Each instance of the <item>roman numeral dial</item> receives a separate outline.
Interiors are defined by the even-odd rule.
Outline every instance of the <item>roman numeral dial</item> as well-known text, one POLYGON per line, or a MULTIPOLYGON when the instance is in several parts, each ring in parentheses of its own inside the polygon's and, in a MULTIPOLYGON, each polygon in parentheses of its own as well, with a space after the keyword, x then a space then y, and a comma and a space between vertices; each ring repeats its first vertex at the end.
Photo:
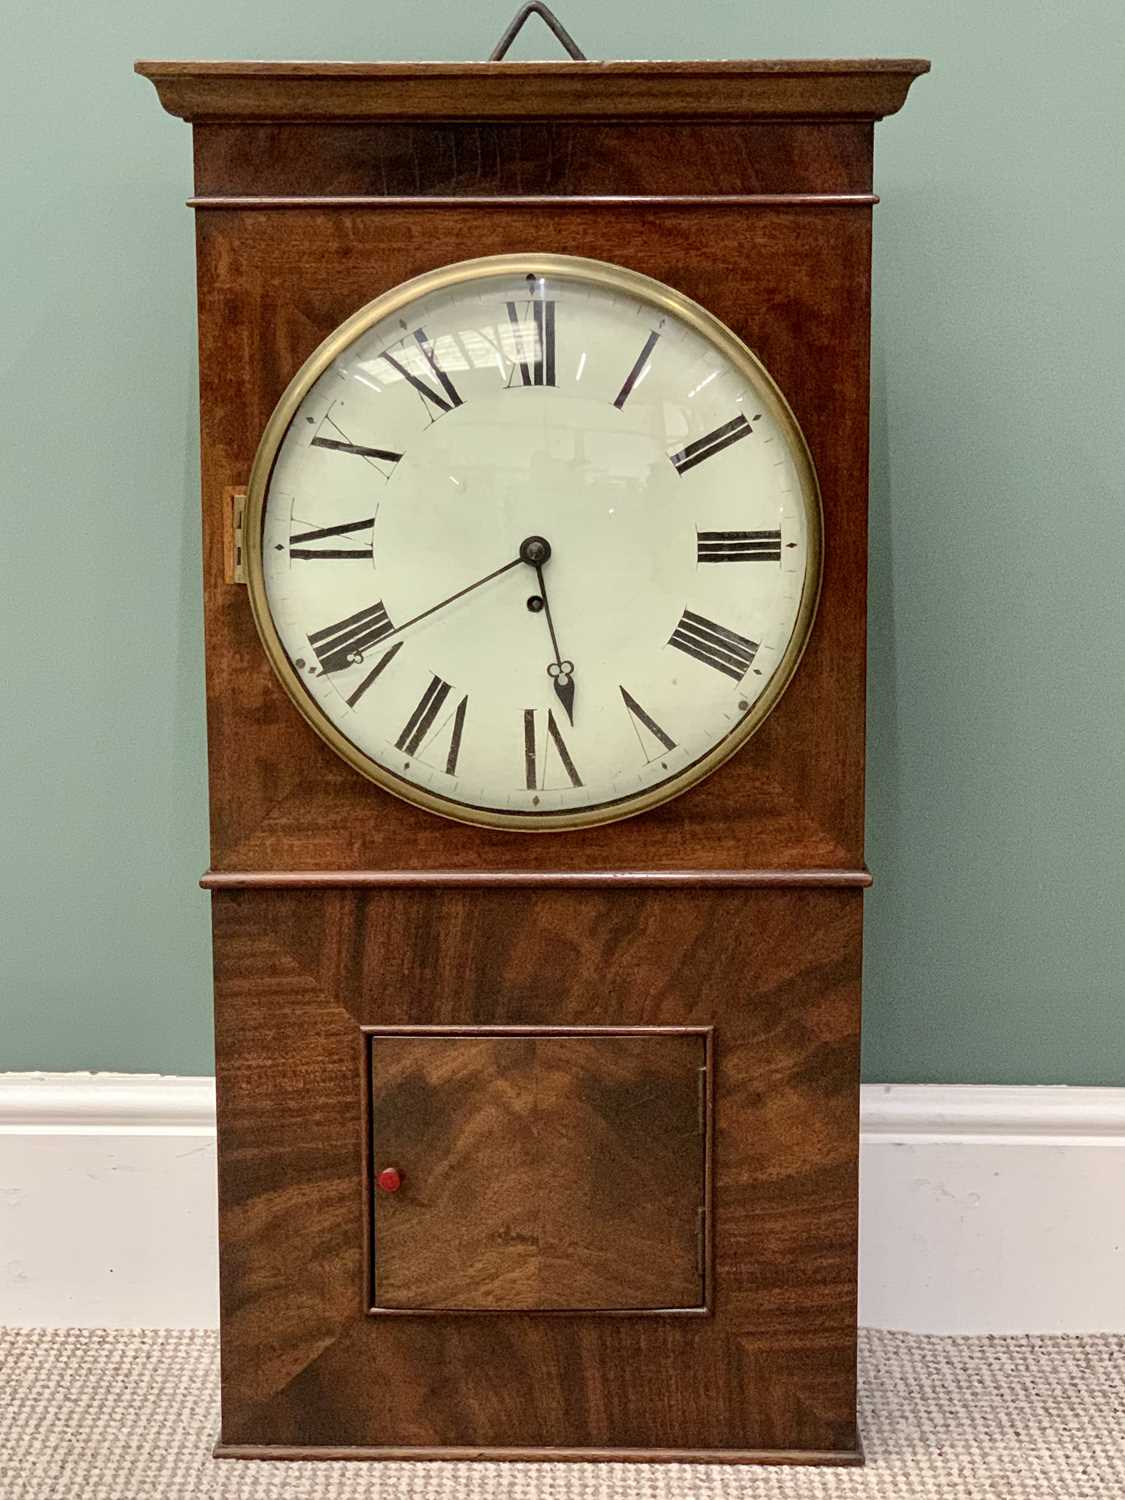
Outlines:
MULTIPOLYGON (((386 351, 381 357, 388 365, 410 384, 428 406, 445 415, 463 404, 461 397, 449 376, 439 364, 432 346, 423 329, 419 328, 413 334, 414 343, 429 371, 423 374, 412 368, 405 349, 397 355, 386 351)), ((414 358, 413 362, 417 362, 417 351, 412 351, 414 358)))
MULTIPOLYGON (((821 512, 811 462, 783 397, 736 338, 676 292, 612 265, 536 251, 449 265, 390 290, 351 318, 312 357, 282 405, 251 473, 242 534, 255 621, 293 705, 373 787, 375 817, 383 792, 488 828, 579 829, 648 810, 697 781, 755 730, 793 675, 819 590, 821 512)), ((828 649, 800 670, 830 671, 828 649)), ((657 845, 681 814, 652 826, 657 845)), ((450 830, 450 861, 460 864, 464 851, 450 830)), ((258 707, 257 684, 247 681, 248 712, 258 707)))
POLYGON ((613 402, 614 406, 619 410, 623 409, 633 391, 647 372, 651 356, 660 337, 659 332, 653 331, 648 336, 641 351, 613 402))
POLYGON ((581 788, 583 783, 553 710, 526 709, 523 715, 523 742, 525 782, 527 790, 534 791, 568 782, 572 788, 581 788))
POLYGON ((781 530, 740 531, 700 531, 697 535, 697 560, 701 563, 719 563, 752 561, 779 562, 781 557, 781 530))
POLYGON ((662 754, 676 749, 676 743, 671 737, 641 705, 625 687, 620 686, 621 697, 646 763, 650 763, 662 754))
POLYGON ((373 540, 374 516, 290 535, 289 556, 295 560, 331 560, 336 559, 373 560, 373 540), (328 545, 313 546, 314 542, 328 545))
POLYGON ((392 450, 352 443, 344 440, 318 435, 311 440, 310 446, 341 453, 397 464, 403 455, 392 450))
POLYGON ((744 415, 740 415, 724 423, 705 436, 695 440, 679 451, 670 455, 671 462, 677 473, 683 475, 740 440, 751 435, 752 427, 744 415))
POLYGON ((456 774, 469 698, 465 695, 452 707, 446 707, 453 690, 449 683, 434 674, 407 722, 395 741, 396 748, 410 756, 417 756, 423 748, 431 757, 437 740, 444 740, 444 752, 441 757, 441 765, 447 775, 456 774))
POLYGON ((679 623, 669 640, 668 644, 739 682, 752 665, 759 648, 758 643, 693 611, 684 610, 679 623))
POLYGON ((324 673, 332 673, 362 662, 366 651, 393 633, 395 629, 382 602, 377 602, 333 624, 313 632, 307 637, 324 673))
POLYGON ((336 416, 342 413, 340 403, 334 400, 316 427, 310 442, 310 448, 360 459, 386 480, 393 474, 395 466, 401 461, 403 454, 387 446, 366 444, 353 441, 351 434, 344 430, 336 416))
POLYGON ((534 298, 526 306, 525 313, 515 301, 507 301, 506 308, 512 335, 515 368, 509 380, 510 385, 517 369, 523 386, 556 386, 556 301, 534 298))
POLYGON ((390 664, 402 647, 402 641, 396 641, 390 648, 379 657, 375 665, 363 678, 347 697, 347 703, 350 708, 355 708, 367 692, 390 664))

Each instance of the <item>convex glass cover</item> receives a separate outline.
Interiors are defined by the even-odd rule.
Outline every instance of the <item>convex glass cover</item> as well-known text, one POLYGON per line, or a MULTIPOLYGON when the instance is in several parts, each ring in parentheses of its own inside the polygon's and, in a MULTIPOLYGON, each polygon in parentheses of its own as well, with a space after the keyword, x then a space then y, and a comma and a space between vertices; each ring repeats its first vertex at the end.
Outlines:
POLYGON ((459 263, 408 282, 356 313, 321 346, 293 380, 265 432, 252 473, 246 527, 251 605, 271 662, 300 712, 353 767, 402 797, 464 821, 529 829, 574 827, 634 814, 685 789, 731 754, 767 715, 795 669, 813 617, 820 574, 820 505, 811 460, 791 412, 761 364, 721 322, 667 286, 618 267, 569 257, 522 255, 459 263))

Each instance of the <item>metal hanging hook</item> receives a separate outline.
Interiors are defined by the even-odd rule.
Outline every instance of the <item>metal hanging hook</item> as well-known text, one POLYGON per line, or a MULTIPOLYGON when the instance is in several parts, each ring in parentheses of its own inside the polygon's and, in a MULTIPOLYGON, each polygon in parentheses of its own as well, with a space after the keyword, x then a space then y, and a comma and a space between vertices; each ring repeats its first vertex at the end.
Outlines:
POLYGON ((502 35, 488 60, 493 61, 502 60, 525 23, 533 13, 537 13, 573 60, 587 60, 569 33, 548 6, 537 0, 532 0, 520 9, 502 35))

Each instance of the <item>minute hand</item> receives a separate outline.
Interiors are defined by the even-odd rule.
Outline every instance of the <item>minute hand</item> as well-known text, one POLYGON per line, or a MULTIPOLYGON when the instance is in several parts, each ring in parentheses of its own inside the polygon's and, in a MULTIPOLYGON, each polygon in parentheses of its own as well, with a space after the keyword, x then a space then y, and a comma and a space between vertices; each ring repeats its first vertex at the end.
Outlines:
MULTIPOLYGON (((380 643, 399 635, 419 622, 521 564, 524 560, 518 556, 502 566, 451 595, 439 601, 410 619, 388 631, 375 631, 359 643, 361 648, 373 640, 380 643)), ((355 650, 346 644, 334 647, 327 656, 320 676, 362 660, 362 649, 355 650)))
POLYGON ((523 558, 516 558, 421 612, 397 627, 382 638, 384 640, 401 633, 434 613, 521 564, 523 558))

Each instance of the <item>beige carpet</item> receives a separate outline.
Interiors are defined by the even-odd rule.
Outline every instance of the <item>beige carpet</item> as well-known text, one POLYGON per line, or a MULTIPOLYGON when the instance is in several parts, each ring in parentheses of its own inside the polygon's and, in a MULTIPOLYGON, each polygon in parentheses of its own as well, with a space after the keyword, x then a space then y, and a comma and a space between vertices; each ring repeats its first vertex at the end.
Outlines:
POLYGON ((869 1464, 861 1470, 739 1468, 734 1466, 579 1464, 386 1464, 214 1462, 208 1455, 216 1423, 216 1340, 208 1331, 19 1330, 0 1333, 0 1497, 4 1500, 331 1500, 619 1500, 733 1500, 737 1497, 909 1500, 1125 1500, 1125 1337, 1032 1337, 938 1338, 870 1332, 863 1336, 861 1368, 862 1423, 869 1464))

